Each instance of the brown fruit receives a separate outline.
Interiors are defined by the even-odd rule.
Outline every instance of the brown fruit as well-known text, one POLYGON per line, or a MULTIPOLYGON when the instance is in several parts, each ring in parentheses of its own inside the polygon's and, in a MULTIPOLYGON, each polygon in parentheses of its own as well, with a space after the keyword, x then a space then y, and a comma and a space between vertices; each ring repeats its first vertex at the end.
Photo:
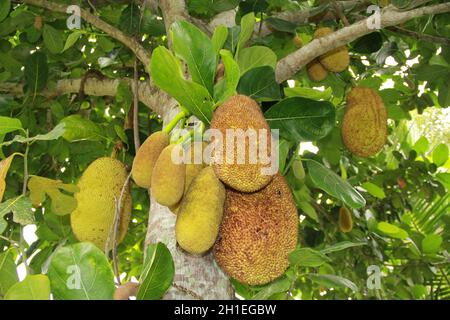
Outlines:
POLYGON ((341 131, 344 144, 352 153, 362 157, 368 157, 374 155, 380 151, 385 144, 387 133, 387 113, 385 107, 381 98, 376 91, 369 88, 355 87, 347 95, 347 107, 343 118, 341 131))
MULTIPOLYGON (((345 70, 348 66, 350 62, 350 59, 347 47, 343 46, 330 51, 325 54, 321 55, 319 58, 320 63, 329 71, 336 72, 341 72, 345 70)), ((314 38, 319 38, 333 33, 332 29, 328 27, 324 27, 316 30, 314 34, 314 38)))
POLYGON ((345 207, 341 207, 339 211, 339 227, 342 232, 347 233, 351 231, 353 227, 353 222, 351 212, 345 207))
POLYGON ((115 300, 127 300, 131 297, 136 296, 139 288, 139 283, 131 282, 127 282, 116 288, 113 298, 115 300))
POLYGON ((218 238, 214 247, 215 259, 224 271, 229 276, 243 283, 251 285, 259 285, 267 283, 281 276, 289 266, 288 255, 296 247, 298 235, 298 218, 296 206, 289 187, 282 175, 276 174, 270 184, 260 191, 253 193, 243 193, 230 189, 226 189, 226 198, 224 208, 224 215, 218 238))
POLYGON ((323 80, 327 77, 328 73, 328 72, 317 59, 315 59, 307 65, 307 72, 310 79, 310 80, 318 82, 323 80))
POLYGON ((40 16, 36 16, 34 22, 33 26, 34 26, 35 29, 40 30, 42 29, 43 23, 43 18, 40 16))
MULTIPOLYGON (((259 190, 267 185, 272 179, 273 175, 268 174, 261 169, 270 167, 270 164, 262 163, 265 159, 260 157, 260 153, 266 153, 262 156, 270 157, 271 153, 271 135, 270 128, 258 104, 252 99, 246 96, 236 94, 216 109, 211 122, 211 128, 220 130, 223 136, 223 141, 213 153, 213 168, 218 178, 227 185, 237 190, 244 192, 253 192, 259 190), (227 129, 232 129, 233 133, 245 132, 249 129, 254 129, 256 150, 255 155, 256 161, 252 164, 249 155, 250 144, 248 136, 244 139, 235 139, 229 143, 233 149, 234 162, 227 158, 227 129), (238 157, 245 151, 245 159, 239 164, 238 157), (267 152, 262 152, 260 148, 266 148, 267 152), (218 159, 223 159, 222 163, 217 162, 218 159), (261 129, 265 129, 265 132, 260 132, 261 129)), ((212 137, 213 143, 217 142, 212 137)))
POLYGON ((296 48, 301 48, 303 46, 303 42, 300 36, 296 35, 295 37, 294 35, 293 42, 296 48))
MULTIPOLYGON (((172 151, 180 146, 172 144, 163 149, 163 150, 156 161, 152 175, 151 186, 151 194, 158 203, 164 206, 172 206, 178 203, 181 199, 183 195, 184 189, 186 172, 185 171, 185 164, 180 161, 182 163, 175 163, 172 158, 172 151)), ((178 156, 176 153, 176 149, 173 156, 178 156)))
POLYGON ((135 157, 133 161, 132 170, 132 175, 133 179, 137 185, 143 188, 147 188, 147 189, 151 187, 151 179, 154 166, 159 156, 162 151, 169 143, 169 135, 165 132, 161 131, 157 131, 148 137, 141 146, 138 150, 135 157))

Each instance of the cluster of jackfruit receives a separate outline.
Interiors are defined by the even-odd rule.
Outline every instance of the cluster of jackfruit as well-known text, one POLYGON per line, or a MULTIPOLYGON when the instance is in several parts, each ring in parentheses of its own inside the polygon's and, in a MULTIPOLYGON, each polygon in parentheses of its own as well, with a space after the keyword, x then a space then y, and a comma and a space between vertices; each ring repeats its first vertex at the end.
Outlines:
MULTIPOLYGON (((341 72, 345 70, 349 66, 350 60, 348 49, 346 46, 342 46, 326 53, 320 56, 316 59, 311 62, 307 65, 307 71, 309 78, 313 81, 321 81, 325 79, 328 74, 328 71, 335 72, 341 72)), ((333 33, 332 29, 328 27, 323 27, 317 29, 314 33, 314 38, 317 39, 333 33)))
POLYGON ((385 144, 387 136, 387 112, 382 99, 376 91, 370 88, 356 87, 351 89, 347 95, 346 100, 347 104, 342 123, 341 131, 344 144, 353 154, 363 157, 369 157, 379 152, 385 144))

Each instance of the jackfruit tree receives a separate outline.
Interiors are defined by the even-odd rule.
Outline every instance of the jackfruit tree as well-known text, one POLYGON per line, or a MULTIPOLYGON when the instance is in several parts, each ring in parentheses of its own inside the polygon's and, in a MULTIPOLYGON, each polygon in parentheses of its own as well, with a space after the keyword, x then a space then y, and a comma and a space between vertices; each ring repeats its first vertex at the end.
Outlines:
POLYGON ((0 299, 265 299, 450 299, 450 216, 450 5, 449 1, 363 0, 157 0, 0 0, 0 299), (256 163, 247 155, 237 162, 239 151, 250 152, 253 137, 219 139, 213 132, 243 131, 255 129, 258 143, 256 163), (274 172, 261 171, 275 154, 279 158, 274 172), (234 159, 232 163, 217 161, 228 152, 234 159))

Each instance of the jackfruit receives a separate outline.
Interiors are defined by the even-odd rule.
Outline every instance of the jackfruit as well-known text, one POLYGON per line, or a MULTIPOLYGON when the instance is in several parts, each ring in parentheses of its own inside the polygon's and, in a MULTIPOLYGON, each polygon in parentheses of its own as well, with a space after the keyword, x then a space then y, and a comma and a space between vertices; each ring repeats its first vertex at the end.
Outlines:
POLYGON ((218 234, 220 224, 222 220, 225 195, 225 188, 216 176, 212 167, 205 167, 193 181, 183 199, 178 212, 176 223, 176 238, 180 247, 191 254, 202 254, 209 250, 214 244, 218 234))
POLYGON ((271 181, 273 176, 263 170, 270 167, 271 155, 271 135, 270 128, 258 104, 252 99, 243 95, 235 95, 217 108, 213 115, 211 123, 211 128, 220 130, 223 137, 222 141, 217 141, 213 136, 211 139, 216 146, 212 155, 213 168, 218 178, 227 185, 237 190, 244 192, 253 192, 262 189, 271 181), (230 144, 232 153, 227 149, 227 144, 230 144), (235 135, 227 137, 227 132, 235 135), (246 131, 251 128, 254 131, 246 131), (227 155, 234 157, 229 159, 227 155), (240 135, 240 139, 235 137, 240 135), (256 148, 249 148, 252 146, 256 148))
POLYGON ((341 207, 339 211, 339 227, 342 232, 347 233, 351 231, 353 227, 353 222, 351 212, 345 207, 341 207))
POLYGON ((307 65, 307 72, 310 79, 310 80, 318 82, 323 80, 327 77, 328 73, 328 72, 317 59, 315 59, 307 65))
MULTIPOLYGON (((348 66, 350 62, 350 58, 349 56, 348 49, 345 45, 341 47, 337 48, 326 53, 320 56, 319 59, 320 63, 329 71, 336 72, 341 72, 345 70, 348 66)), ((328 27, 323 27, 317 29, 314 34, 314 38, 319 38, 333 33, 332 29, 328 27)))
MULTIPOLYGON (((71 223, 72 229, 76 237, 80 241, 88 241, 93 243, 104 251, 109 234, 111 234, 111 241, 110 246, 112 249, 112 232, 115 215, 115 200, 119 201, 122 188, 127 178, 127 172, 124 164, 115 159, 107 157, 102 157, 91 163, 85 170, 77 184, 80 190, 75 196, 77 203, 77 207, 71 214, 71 223)), ((121 242, 126 235, 132 207, 129 187, 127 187, 123 195, 120 222, 118 229, 118 236, 117 243, 121 242)))
POLYGON ((293 39, 293 43, 296 48, 301 48, 303 46, 303 42, 300 36, 299 35, 295 35, 293 39))
POLYGON ((143 188, 147 188, 147 189, 151 187, 151 182, 152 172, 157 159, 162 151, 169 143, 169 135, 165 132, 161 131, 157 131, 148 137, 141 146, 138 150, 133 161, 132 170, 132 175, 133 179, 137 185, 143 188))
POLYGON ((151 194, 158 203, 164 206, 172 206, 178 203, 183 195, 186 174, 185 164, 183 163, 181 154, 176 154, 177 150, 181 151, 176 144, 172 144, 163 149, 157 160, 153 169, 151 184, 151 194), (173 158, 172 160, 172 151, 177 148, 174 153, 174 156, 179 156, 180 160, 178 164, 173 158))
POLYGON ((284 177, 277 173, 269 185, 260 191, 253 193, 243 193, 227 188, 223 219, 214 249, 215 259, 227 275, 243 283, 251 285, 260 285, 265 284, 281 276, 289 266, 288 255, 296 247, 298 236, 298 218, 296 206, 289 187, 284 177))
POLYGON ((355 87, 347 94, 347 104, 344 116, 342 122, 342 126, 341 131, 344 144, 352 153, 362 157, 368 157, 377 153, 381 150, 385 143, 387 135, 387 113, 381 97, 374 90, 369 88, 355 87))
POLYGON ((127 282, 116 288, 113 298, 115 300, 129 300, 130 297, 135 297, 137 294, 139 287, 139 283, 133 282, 127 282))

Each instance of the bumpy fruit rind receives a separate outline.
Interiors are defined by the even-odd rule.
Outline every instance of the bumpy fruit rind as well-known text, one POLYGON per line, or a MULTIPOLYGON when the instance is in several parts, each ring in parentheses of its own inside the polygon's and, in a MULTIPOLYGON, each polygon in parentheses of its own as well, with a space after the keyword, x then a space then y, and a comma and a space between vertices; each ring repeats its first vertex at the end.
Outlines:
POLYGON ((327 77, 328 73, 328 72, 317 59, 315 59, 307 65, 307 72, 310 79, 310 80, 318 82, 323 80, 327 77))
MULTIPOLYGON (((334 72, 341 72, 345 70, 349 66, 350 60, 348 49, 345 45, 341 47, 337 48, 326 53, 320 56, 319 59, 320 63, 329 71, 334 72)), ((316 30, 314 34, 314 38, 319 38, 327 35, 333 33, 332 29, 328 27, 323 27, 316 30)))

